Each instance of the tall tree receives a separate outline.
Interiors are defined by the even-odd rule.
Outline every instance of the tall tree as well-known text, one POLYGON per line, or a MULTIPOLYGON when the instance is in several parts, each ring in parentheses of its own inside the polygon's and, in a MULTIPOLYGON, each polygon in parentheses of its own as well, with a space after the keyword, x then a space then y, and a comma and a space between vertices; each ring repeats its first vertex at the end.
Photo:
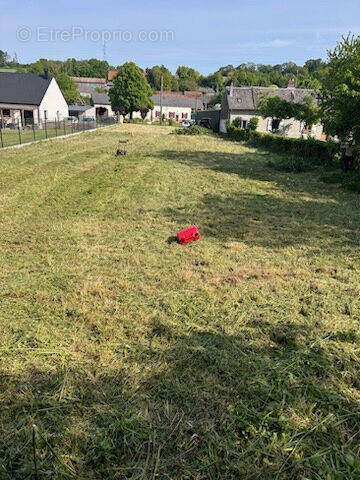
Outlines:
POLYGON ((323 119, 326 131, 332 135, 336 135, 343 140, 353 139, 358 144, 360 144, 360 37, 348 36, 341 41, 332 52, 329 52, 329 60, 328 69, 323 79, 323 83, 320 93, 321 106, 323 114, 323 119))
POLYGON ((294 118, 300 121, 305 123, 306 126, 309 130, 315 124, 319 123, 321 116, 321 110, 317 105, 314 98, 310 95, 304 98, 302 102, 294 105, 294 118))
POLYGON ((154 106, 151 96, 152 92, 151 88, 147 82, 143 71, 133 62, 127 62, 118 68, 117 75, 114 80, 114 86, 110 89, 109 94, 113 109, 121 109, 132 118, 134 111, 139 111, 147 109, 152 109, 154 106))
POLYGON ((272 118, 272 130, 276 132, 279 128, 281 120, 292 118, 294 117, 297 111, 296 104, 287 101, 283 99, 278 96, 273 96, 263 95, 260 99, 258 108, 260 115, 264 118, 272 118))
POLYGON ((164 90, 173 90, 176 85, 174 77, 170 71, 163 65, 157 65, 146 69, 147 80, 150 85, 155 91, 159 91, 161 87, 161 77, 163 77, 163 82, 164 90))
POLYGON ((79 92, 75 83, 70 76, 65 73, 58 73, 56 77, 57 82, 63 94, 65 99, 68 104, 75 104, 81 101, 79 92))
POLYGON ((8 53, 6 51, 0 50, 0 67, 6 66, 9 61, 10 61, 10 57, 8 53))
POLYGON ((178 66, 176 73, 178 77, 179 83, 179 90, 184 91, 196 90, 199 84, 200 78, 200 73, 194 69, 190 67, 184 66, 178 66))

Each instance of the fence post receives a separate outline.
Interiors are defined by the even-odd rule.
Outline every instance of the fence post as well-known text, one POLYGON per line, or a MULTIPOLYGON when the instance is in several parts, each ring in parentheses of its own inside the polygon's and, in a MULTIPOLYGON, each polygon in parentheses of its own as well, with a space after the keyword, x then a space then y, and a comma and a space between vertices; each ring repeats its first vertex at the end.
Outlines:
POLYGON ((34 122, 32 125, 33 135, 34 142, 36 140, 35 127, 34 122))
POLYGON ((18 130, 19 140, 19 144, 23 143, 22 142, 21 135, 20 125, 20 122, 18 119, 18 130))
POLYGON ((45 135, 46 139, 48 138, 47 127, 47 120, 46 115, 44 120, 45 124, 45 135))
POLYGON ((64 131, 64 135, 66 135, 66 126, 65 119, 64 117, 63 123, 64 131))
POLYGON ((57 121, 55 118, 55 134, 57 138, 57 121))
POLYGON ((0 129, 0 134, 1 146, 3 149, 4 145, 3 138, 2 127, 0 129))

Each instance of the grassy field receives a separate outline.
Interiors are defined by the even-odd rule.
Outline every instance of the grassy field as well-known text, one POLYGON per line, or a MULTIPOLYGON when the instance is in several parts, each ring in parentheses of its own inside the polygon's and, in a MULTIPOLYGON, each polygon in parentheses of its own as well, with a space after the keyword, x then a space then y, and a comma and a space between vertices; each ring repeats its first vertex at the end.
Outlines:
POLYGON ((360 280, 360 196, 319 181, 320 172, 285 174, 269 167, 269 160, 276 162, 278 157, 215 137, 187 137, 170 135, 171 128, 124 125, 0 153, 1 274, 0 279, 0 476, 1 480, 48 479, 173 479, 358 480, 360 476, 360 280), (196 222, 204 238, 193 244, 182 247, 171 241, 177 230, 196 222), (128 140, 126 157, 113 157, 119 139, 128 140))

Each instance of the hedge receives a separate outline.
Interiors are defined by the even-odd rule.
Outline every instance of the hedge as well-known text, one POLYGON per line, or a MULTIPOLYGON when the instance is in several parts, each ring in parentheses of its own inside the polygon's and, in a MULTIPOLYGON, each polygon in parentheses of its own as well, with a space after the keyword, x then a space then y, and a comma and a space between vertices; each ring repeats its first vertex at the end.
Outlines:
POLYGON ((245 141, 250 145, 256 147, 262 147, 278 153, 285 153, 290 155, 294 155, 323 164, 331 164, 336 154, 340 152, 340 143, 322 141, 311 138, 300 138, 296 139, 273 134, 251 131, 239 128, 229 125, 227 128, 229 138, 239 141, 245 141))
POLYGON ((247 141, 249 140, 250 130, 237 127, 232 124, 227 124, 227 133, 228 137, 236 141, 247 141))

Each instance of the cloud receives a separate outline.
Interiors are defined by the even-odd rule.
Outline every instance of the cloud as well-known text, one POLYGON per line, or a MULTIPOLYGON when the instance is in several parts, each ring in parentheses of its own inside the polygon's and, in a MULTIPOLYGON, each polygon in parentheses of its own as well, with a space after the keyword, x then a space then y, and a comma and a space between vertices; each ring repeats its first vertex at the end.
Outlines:
POLYGON ((295 43, 291 40, 273 39, 275 40, 265 41, 260 41, 246 42, 238 44, 237 45, 238 48, 254 49, 271 48, 282 48, 286 47, 291 46, 295 43))

